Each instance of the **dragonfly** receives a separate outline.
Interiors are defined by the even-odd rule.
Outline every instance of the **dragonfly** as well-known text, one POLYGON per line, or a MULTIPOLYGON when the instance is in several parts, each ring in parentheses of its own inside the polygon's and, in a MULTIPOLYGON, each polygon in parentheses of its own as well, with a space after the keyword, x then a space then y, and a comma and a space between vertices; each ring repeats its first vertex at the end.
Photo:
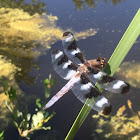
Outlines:
POLYGON ((106 59, 102 57, 98 57, 97 59, 87 60, 77 45, 77 43, 74 36, 71 32, 68 31, 63 33, 62 42, 64 52, 57 49, 52 51, 51 56, 54 69, 63 79, 68 80, 69 80, 65 86, 55 95, 51 98, 49 102, 42 109, 46 109, 50 107, 56 102, 66 93, 71 89, 77 98, 83 103, 85 103, 87 99, 91 100, 93 99, 94 100, 94 104, 87 103, 87 105, 91 107, 94 111, 101 112, 106 115, 110 114, 112 110, 112 106, 110 102, 107 98, 103 96, 96 86, 96 82, 98 82, 98 85, 103 88, 103 89, 113 93, 124 94, 129 92, 130 90, 130 86, 128 83, 110 76, 104 72, 103 73, 103 68, 107 65, 107 61, 106 59))

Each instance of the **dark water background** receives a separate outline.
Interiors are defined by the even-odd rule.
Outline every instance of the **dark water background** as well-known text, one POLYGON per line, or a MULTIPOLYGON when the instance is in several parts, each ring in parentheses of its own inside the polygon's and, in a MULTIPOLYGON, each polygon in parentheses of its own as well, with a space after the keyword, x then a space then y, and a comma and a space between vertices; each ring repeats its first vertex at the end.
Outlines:
MULTIPOLYGON (((87 59, 97 58, 99 56, 109 59, 114 50, 118 43, 140 6, 140 0, 97 0, 87 4, 88 1, 84 0, 81 7, 81 1, 71 0, 52 0, 48 1, 41 1, 46 4, 47 14, 51 14, 58 17, 57 25, 64 30, 70 28, 78 32, 91 28, 100 29, 95 36, 92 36, 82 40, 82 39, 77 42, 79 47, 85 55, 87 59)), ((56 84, 52 90, 51 97, 56 93, 65 85, 66 81, 60 78, 53 69, 51 62, 51 50, 57 48, 62 49, 61 41, 58 41, 50 47, 52 48, 48 51, 45 52, 48 54, 42 55, 31 62, 37 63, 40 68, 39 70, 35 70, 31 68, 28 74, 34 77, 38 77, 35 84, 29 85, 21 80, 19 85, 22 91, 25 92, 25 95, 36 95, 43 98, 44 94, 43 82, 46 77, 51 73, 53 77, 55 77, 57 81, 56 84)), ((56 114, 53 118, 49 123, 52 128, 53 137, 57 136, 56 140, 64 139, 75 119, 82 106, 81 102, 77 100, 72 91, 70 91, 49 110, 51 112, 55 109, 56 114)), ((111 96, 110 100, 113 106, 113 114, 117 111, 120 106, 126 104, 127 99, 130 99, 134 105, 136 111, 138 110, 140 105, 139 100, 140 96, 139 92, 139 88, 132 88, 130 94, 125 96, 116 96, 118 95, 111 96)), ((94 139, 91 135, 95 127, 95 123, 91 116, 97 112, 92 110, 76 135, 75 140, 90 140, 94 139)), ((140 50, 138 49, 140 46, 140 38, 137 39, 138 43, 134 44, 134 45, 124 60, 130 62, 135 61, 139 63, 140 61, 140 50)), ((11 126, 9 126, 5 133, 6 137, 5 140, 14 140, 18 139, 17 132, 15 136, 16 130, 11 126)), ((43 139, 47 140, 48 132, 44 131, 38 131, 32 138, 32 140, 37 139, 43 139)), ((27 1, 24 3, 31 3, 31 1, 27 1)), ((30 8, 26 10, 30 13, 30 8)))

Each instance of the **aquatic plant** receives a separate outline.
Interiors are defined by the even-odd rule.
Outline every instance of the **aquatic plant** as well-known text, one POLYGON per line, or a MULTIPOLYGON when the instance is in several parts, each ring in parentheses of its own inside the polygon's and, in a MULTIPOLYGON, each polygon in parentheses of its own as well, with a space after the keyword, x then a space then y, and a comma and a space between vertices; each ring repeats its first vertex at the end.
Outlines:
MULTIPOLYGON (((14 125, 17 129, 20 137, 24 137, 28 139, 30 139, 30 134, 32 134, 37 130, 41 130, 41 129, 45 130, 49 130, 52 128, 49 126, 42 126, 46 123, 52 118, 55 113, 56 112, 52 112, 51 115, 43 110, 42 109, 45 103, 44 104, 40 103, 42 102, 40 98, 36 99, 36 104, 38 107, 39 108, 35 108, 36 114, 35 112, 32 116, 30 113, 29 114, 26 106, 24 111, 19 111, 21 110, 17 108, 16 104, 16 100, 18 100, 17 94, 18 95, 17 91, 12 87, 9 88, 8 86, 8 82, 5 80, 1 78, 2 86, 3 84, 4 91, 6 95, 9 99, 9 101, 5 101, 5 103, 8 109, 11 113, 11 115, 12 121, 14 125)), ((51 87, 55 84, 55 79, 52 79, 50 74, 49 78, 46 79, 44 83, 45 83, 46 88, 47 92, 46 98, 49 97, 51 87)))
MULTIPOLYGON (((108 62, 108 64, 103 71, 112 76, 115 72, 127 54, 135 42, 138 37, 140 33, 140 8, 130 24, 123 36, 116 48, 108 62)), ((91 108, 90 107, 86 105, 86 102, 83 107, 77 117, 71 128, 66 137, 65 140, 72 140, 81 126, 84 121, 88 115, 91 110, 91 108)), ((100 88, 98 89, 102 92, 103 90, 100 88)), ((94 100, 93 98, 93 102, 94 104, 94 100)), ((95 85, 98 86, 98 84, 95 85)), ((89 100, 85 101, 88 102, 88 101, 89 100)))
MULTIPOLYGON (((34 59, 43 54, 46 53, 46 49, 50 49, 51 45, 60 40, 64 31, 62 28, 57 25, 58 16, 56 16, 45 14, 41 15, 37 14, 30 15, 26 10, 21 10, 22 8, 18 9, 13 6, 13 8, 5 8, 9 5, 0 8, 0 16, 1 14, 0 21, 0 65, 1 63, 0 72, 0 76, 4 76, 9 82, 9 87, 11 86, 19 93, 16 98, 20 96, 20 104, 24 104, 28 102, 28 110, 30 109, 29 106, 33 100, 30 99, 35 95, 26 97, 23 95, 21 90, 20 90, 18 85, 23 82, 27 85, 31 85, 35 83, 35 78, 30 73, 31 69, 38 70, 39 66, 34 59)), ((1 90, 0 99, 1 112, 0 119, 1 129, 7 127, 9 120, 10 122, 9 111, 5 107, 4 100, 8 100, 8 96, 3 93, 3 89, 0 85, 0 92, 1 90)), ((98 30, 94 29, 89 29, 79 32, 74 31, 71 29, 65 29, 70 30, 75 34, 76 39, 84 39, 88 37, 96 34, 98 30)), ((3 0, 3 2, 7 2, 12 5, 12 3, 16 1, 3 0)), ((45 95, 48 96, 49 90, 45 87, 45 95)), ((39 104, 40 100, 38 98, 37 103, 39 104)), ((23 107, 23 105, 20 106, 23 107)), ((0 3, 1 4, 2 0, 0 3)))
POLYGON ((140 86, 140 64, 139 62, 135 62, 136 61, 132 62, 125 62, 121 64, 121 66, 116 70, 118 71, 116 71, 119 76, 123 77, 124 80, 129 82, 130 85, 134 87, 139 88, 140 86), (126 74, 127 72, 127 76, 126 74))
POLYGON ((56 81, 56 79, 54 77, 52 80, 51 75, 49 75, 49 78, 45 79, 44 82, 45 93, 45 97, 48 98, 50 97, 51 90, 51 86, 52 87, 55 85, 56 81))
POLYGON ((97 128, 92 135, 94 138, 94 139, 98 138, 99 139, 103 139, 124 140, 139 140, 140 138, 140 111, 134 112, 133 107, 132 109, 132 104, 130 100, 128 100, 127 103, 128 107, 131 111, 131 118, 129 113, 129 118, 128 116, 125 112, 126 110, 126 106, 124 105, 118 109, 117 113, 115 115, 111 116, 107 116, 100 114, 91 116, 93 117, 93 118, 97 123, 96 128, 97 126, 97 128))
MULTIPOLYGON (((26 85, 31 85, 35 83, 35 77, 29 74, 32 69, 36 71, 41 68, 40 67, 38 63, 39 62, 34 61, 36 58, 47 53, 47 50, 51 48, 52 44, 56 43, 57 41, 61 39, 62 36, 64 31, 61 27, 57 25, 58 17, 50 14, 46 14, 40 15, 36 13, 37 14, 30 15, 27 11, 16 8, 7 8, 1 7, 3 8, 0 8, 0 58, 0 64, 4 67, 5 64, 1 64, 1 58, 3 63, 4 59, 10 63, 15 66, 16 73, 15 71, 14 78, 15 78, 17 83, 19 84, 24 81, 26 85)), ((71 29, 65 29, 67 30, 71 30, 75 35, 77 40, 81 39, 84 39, 90 36, 92 36, 96 34, 98 30, 96 29, 89 29, 79 32, 74 31, 71 29)), ((7 68, 2 69, 4 74, 5 73, 12 68, 7 68)), ((8 2, 13 3, 13 1, 5 0, 8 2)), ((23 2, 22 0, 21 3, 23 2)))
POLYGON ((3 140, 4 138, 4 131, 1 131, 0 134, 0 140, 3 140))

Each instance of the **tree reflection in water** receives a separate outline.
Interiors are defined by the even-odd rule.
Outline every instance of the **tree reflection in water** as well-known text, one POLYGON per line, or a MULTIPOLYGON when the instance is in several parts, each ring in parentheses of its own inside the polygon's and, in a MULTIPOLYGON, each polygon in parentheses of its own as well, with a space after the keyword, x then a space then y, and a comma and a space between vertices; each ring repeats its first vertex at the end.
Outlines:
POLYGON ((26 12, 27 12, 32 15, 36 13, 40 14, 48 12, 47 11, 46 5, 43 1, 39 0, 32 0, 29 2, 26 1, 28 0, 11 0, 13 1, 9 0, 2 0, 1 2, 0 0, 0 5, 2 5, 2 7, 9 8, 14 8, 12 9, 16 8, 24 10, 26 12))
MULTIPOLYGON (((91 8, 96 8, 96 6, 98 2, 98 0, 73 0, 74 4, 75 2, 76 9, 81 10, 83 9, 85 5, 86 5, 91 8)), ((105 4, 106 3, 111 1, 113 5, 119 4, 123 1, 127 1, 125 0, 104 0, 105 4)))
MULTIPOLYGON (((59 19, 55 16, 45 14, 41 15, 37 14, 31 15, 28 13, 23 11, 23 10, 8 8, 0 8, 0 62, 0 77, 3 76, 10 80, 9 82, 15 81, 9 85, 13 85, 18 87, 16 89, 20 88, 17 86, 22 82, 23 82, 28 85, 34 84, 35 79, 36 78, 30 75, 31 70, 33 70, 38 71, 39 67, 38 62, 33 61, 41 55, 46 54, 48 49, 52 47, 50 46, 59 40, 61 40, 64 30, 57 26, 55 22, 59 19), (7 74, 6 76, 5 74, 7 70, 9 70, 7 74), (7 68, 4 64, 8 65, 7 68), (12 78, 9 76, 12 75, 12 78)), ((77 40, 80 39, 84 39, 87 37, 95 35, 98 31, 94 29, 89 29, 78 33, 71 30, 75 35, 77 40)), ((3 118, 1 116, 2 121, 8 117, 5 117, 5 116, 3 111, 6 111, 5 106, 3 100, 5 98, 1 90, 1 98, 0 102, 1 108, 0 112, 4 115, 3 118)), ((19 93, 23 92, 19 90, 21 92, 17 92, 19 93)), ((25 99, 29 99, 29 96, 28 98, 25 99)))
MULTIPOLYGON (((18 9, 2 8, 0 10, 1 19, 0 17, 0 54, 5 56, 8 60, 18 68, 18 70, 15 77, 16 77, 16 80, 19 84, 22 80, 23 81, 28 85, 33 84, 34 82, 34 78, 29 75, 31 68, 39 69, 38 64, 36 64, 33 61, 35 58, 44 53, 46 49, 49 49, 51 45, 55 43, 56 41, 60 40, 64 31, 59 27, 56 26, 56 21, 59 19, 55 16, 49 15, 43 15, 36 14, 32 15, 32 16, 27 13, 23 11, 18 9)), ((75 33, 78 39, 83 38, 94 35, 96 32, 96 30, 91 29, 79 33, 75 33)))

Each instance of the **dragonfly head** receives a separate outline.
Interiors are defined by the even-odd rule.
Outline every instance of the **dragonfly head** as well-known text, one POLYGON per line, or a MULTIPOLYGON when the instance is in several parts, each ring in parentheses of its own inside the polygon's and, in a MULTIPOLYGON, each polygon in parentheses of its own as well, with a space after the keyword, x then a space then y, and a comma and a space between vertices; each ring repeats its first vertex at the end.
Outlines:
POLYGON ((100 62, 102 68, 104 68, 106 66, 107 62, 107 60, 106 59, 102 57, 98 57, 97 60, 99 62, 100 62))

